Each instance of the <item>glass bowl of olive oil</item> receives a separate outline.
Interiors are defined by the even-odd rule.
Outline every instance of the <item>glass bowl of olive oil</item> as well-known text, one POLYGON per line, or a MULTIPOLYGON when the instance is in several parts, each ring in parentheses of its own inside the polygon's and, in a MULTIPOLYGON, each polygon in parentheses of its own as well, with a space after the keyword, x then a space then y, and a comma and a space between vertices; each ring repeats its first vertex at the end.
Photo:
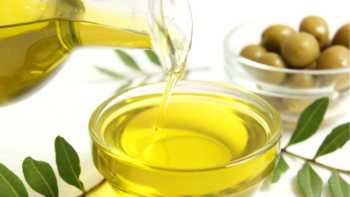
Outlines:
POLYGON ((166 83, 155 83, 126 90, 117 94, 100 105, 93 114, 90 121, 90 133, 93 143, 93 159, 96 167, 118 194, 134 196, 239 196, 254 189, 261 180, 269 174, 279 149, 279 142, 281 131, 281 122, 278 112, 269 104, 259 97, 238 88, 223 83, 192 81, 180 81, 173 90, 171 97, 166 108, 166 113, 161 113, 160 105, 166 83))

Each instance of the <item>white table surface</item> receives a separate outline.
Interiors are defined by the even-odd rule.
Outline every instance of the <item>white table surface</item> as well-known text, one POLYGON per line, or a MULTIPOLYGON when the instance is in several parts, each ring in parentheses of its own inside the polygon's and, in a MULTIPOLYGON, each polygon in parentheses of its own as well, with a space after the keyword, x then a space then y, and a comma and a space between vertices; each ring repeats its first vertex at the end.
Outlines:
MULTIPOLYGON (((97 72, 92 65, 104 65, 122 72, 130 73, 119 61, 110 49, 82 49, 74 51, 59 74, 46 86, 34 95, 16 104, 0 108, 0 162, 6 165, 22 178, 21 163, 26 156, 31 156, 36 159, 48 161, 55 167, 54 154, 54 140, 57 135, 63 136, 75 147, 81 157, 82 167, 82 179, 88 187, 96 183, 100 178, 91 161, 90 146, 90 141, 88 133, 88 120, 95 107, 110 95, 117 88, 119 83, 97 72)), ((271 0, 211 1, 207 0, 201 1, 192 0, 193 15, 195 23, 194 42, 189 62, 190 67, 210 66, 210 72, 200 73, 193 76, 194 79, 218 80, 228 80, 223 70, 223 51, 222 42, 226 33, 236 25, 245 21, 271 19, 278 20, 277 16, 283 18, 300 18, 307 14, 322 14, 338 25, 350 19, 349 4, 348 0, 336 0, 330 1, 322 0, 299 0, 289 1, 271 0), (336 2, 338 6, 328 7, 336 2)), ((302 163, 291 158, 287 158, 291 168, 278 184, 259 190, 255 196, 298 196, 294 178, 302 163)), ((342 168, 350 168, 350 143, 343 148, 330 156, 323 157, 320 161, 342 168)), ((322 131, 305 143, 292 147, 292 150, 306 156, 312 156, 328 131, 322 131)), ((78 194, 77 190, 59 180, 61 196, 69 197, 78 194)), ((315 168, 322 176, 324 182, 328 179, 329 173, 321 169, 315 168)), ((134 52, 141 62, 146 62, 140 52, 134 52)), ((350 113, 342 118, 339 122, 350 121, 350 113)), ((30 191, 30 197, 39 195, 30 191)))

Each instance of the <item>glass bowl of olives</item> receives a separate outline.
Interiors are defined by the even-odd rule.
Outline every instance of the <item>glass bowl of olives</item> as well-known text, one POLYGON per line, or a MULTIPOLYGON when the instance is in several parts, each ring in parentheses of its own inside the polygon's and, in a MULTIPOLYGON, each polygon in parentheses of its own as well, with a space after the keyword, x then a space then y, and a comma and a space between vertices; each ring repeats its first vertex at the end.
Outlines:
POLYGON ((319 16, 307 16, 295 27, 286 23, 252 23, 240 25, 229 32, 224 41, 225 69, 227 74, 234 83, 247 89, 263 97, 276 107, 281 113, 286 126, 293 127, 302 111, 315 100, 321 97, 329 97, 331 102, 325 118, 325 122, 330 122, 336 119, 349 109, 350 103, 350 21, 344 21, 344 24, 337 28, 331 29, 326 20, 319 16))

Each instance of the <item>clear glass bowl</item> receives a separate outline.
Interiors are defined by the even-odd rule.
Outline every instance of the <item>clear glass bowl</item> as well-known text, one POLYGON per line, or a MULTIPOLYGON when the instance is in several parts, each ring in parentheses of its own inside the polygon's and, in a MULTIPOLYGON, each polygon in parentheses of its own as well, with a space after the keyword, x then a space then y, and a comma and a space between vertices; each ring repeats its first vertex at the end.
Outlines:
MULTIPOLYGON (((90 124, 90 133, 93 143, 93 153, 95 166, 113 187, 119 195, 130 194, 138 196, 236 196, 248 195, 256 186, 265 177, 270 173, 279 149, 279 141, 281 133, 281 121, 278 113, 273 107, 260 97, 241 89, 228 84, 210 82, 190 81, 180 81, 175 88, 174 94, 188 95, 201 94, 204 99, 212 99, 216 103, 224 102, 223 104, 229 106, 235 106, 233 100, 241 102, 253 107, 253 111, 247 109, 243 110, 246 115, 252 117, 252 114, 258 114, 256 118, 263 122, 268 130, 267 141, 253 152, 244 156, 240 156, 223 165, 206 168, 194 168, 188 169, 176 168, 158 167, 144 161, 140 160, 125 153, 122 147, 118 150, 113 149, 104 140, 106 125, 108 125, 117 117, 122 116, 125 111, 121 104, 132 101, 141 96, 146 96, 153 99, 155 105, 159 105, 160 99, 154 100, 153 96, 161 97, 165 87, 165 83, 157 83, 133 88, 119 93, 106 101, 99 106, 91 117, 90 124)), ((124 125, 120 123, 114 127, 121 127, 124 125)), ((115 135, 123 135, 121 133, 115 135)))
POLYGON ((324 121, 328 123, 342 115, 346 112, 350 105, 349 91, 350 83, 350 66, 337 69, 319 70, 299 70, 284 68, 277 68, 262 64, 248 59, 244 57, 240 56, 240 51, 246 46, 250 44, 259 44, 261 39, 261 34, 265 28, 272 24, 271 22, 268 23, 249 23, 240 25, 233 29, 226 37, 224 43, 225 71, 234 84, 247 89, 264 98, 274 105, 281 114, 286 127, 293 128, 301 112, 316 99, 322 97, 329 97, 331 102, 324 121), (280 77, 285 79, 281 82, 278 82, 280 77), (295 78, 292 83, 288 80, 295 78))

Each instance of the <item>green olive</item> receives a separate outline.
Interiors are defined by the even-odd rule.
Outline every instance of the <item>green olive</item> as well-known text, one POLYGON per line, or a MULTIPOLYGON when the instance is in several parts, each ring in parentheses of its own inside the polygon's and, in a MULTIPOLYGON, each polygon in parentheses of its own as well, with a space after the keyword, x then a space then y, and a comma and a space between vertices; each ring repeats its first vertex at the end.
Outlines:
POLYGON ((333 40, 332 44, 337 45, 342 45, 349 48, 350 50, 350 23, 347 23, 340 27, 338 31, 336 33, 333 40))
POLYGON ((299 116, 301 112, 303 112, 313 101, 314 100, 306 99, 288 99, 286 98, 282 100, 282 103, 285 107, 287 111, 288 112, 293 114, 297 114, 299 116))
POLYGON ((346 74, 338 74, 338 75, 334 77, 334 81, 335 87, 337 90, 343 91, 347 90, 347 91, 349 90, 350 82, 350 78, 349 73, 344 73, 346 74))
MULTIPOLYGON (((339 45, 335 45, 326 49, 321 55, 318 60, 317 68, 320 69, 332 69, 339 68, 347 66, 350 66, 350 50, 343 46, 339 45)), ((333 86, 338 90, 344 90, 349 88, 350 82, 350 78, 348 73, 341 73, 339 74, 322 77, 322 81, 324 84, 333 86)))
POLYGON ((290 36, 284 43, 282 47, 282 55, 288 64, 289 65, 293 68, 305 68, 317 59, 320 53, 320 48, 318 43, 316 39, 311 35, 307 33, 301 32, 300 33, 296 33, 290 36))
POLYGON ((317 61, 315 61, 305 67, 305 69, 307 69, 312 70, 317 68, 317 61))
POLYGON ((318 77, 318 81, 324 86, 329 86, 327 87, 335 88, 335 90, 343 92, 349 91, 350 81, 350 77, 349 73, 345 72, 343 73, 339 73, 327 75, 321 76, 318 77))
MULTIPOLYGON (((270 66, 278 68, 285 68, 286 66, 281 56, 275 53, 271 52, 263 54, 259 61, 261 63, 270 66)), ((260 75, 260 79, 268 83, 278 84, 284 81, 286 75, 284 72, 274 71, 261 71, 260 75)))
POLYGON ((261 97, 267 101, 273 106, 278 109, 281 109, 281 103, 282 105, 281 100, 282 102, 281 98, 278 97, 268 96, 261 95, 261 97))
MULTIPOLYGON (((294 74, 290 76, 289 76, 285 83, 288 86, 292 89, 303 89, 314 88, 316 84, 316 83, 313 77, 309 75, 305 74, 294 74)), ((311 104, 313 100, 302 98, 283 98, 282 103, 285 107, 288 112, 298 114, 302 112, 305 108, 311 104)))
POLYGON ((305 74, 294 74, 290 76, 289 76, 286 82, 285 83, 290 87, 296 89, 300 89, 311 88, 315 87, 315 83, 316 85, 314 78, 312 76, 305 74))
POLYGON ((263 53, 262 57, 261 57, 259 62, 267 65, 280 68, 284 68, 285 66, 285 64, 283 60, 279 54, 271 52, 269 52, 264 54, 263 53))
POLYGON ((288 37, 295 33, 295 30, 289 26, 278 24, 270 26, 263 32, 262 37, 262 44, 265 48, 269 50, 269 51, 280 52, 282 45, 288 37))
POLYGON ((350 50, 343 46, 337 45, 336 46, 332 46, 326 49, 320 56, 317 62, 317 68, 320 69, 331 69, 338 68, 346 66, 350 66, 350 50))
POLYGON ((305 32, 310 34, 314 36, 317 40, 321 48, 323 48, 327 46, 329 42, 329 28, 327 23, 322 17, 316 16, 308 16, 303 19, 300 25, 300 28, 299 28, 301 32, 305 32))
POLYGON ((251 44, 253 45, 249 45, 243 48, 240 54, 242 56, 249 59, 254 61, 258 61, 266 51, 262 46, 258 45, 257 45, 251 44))

